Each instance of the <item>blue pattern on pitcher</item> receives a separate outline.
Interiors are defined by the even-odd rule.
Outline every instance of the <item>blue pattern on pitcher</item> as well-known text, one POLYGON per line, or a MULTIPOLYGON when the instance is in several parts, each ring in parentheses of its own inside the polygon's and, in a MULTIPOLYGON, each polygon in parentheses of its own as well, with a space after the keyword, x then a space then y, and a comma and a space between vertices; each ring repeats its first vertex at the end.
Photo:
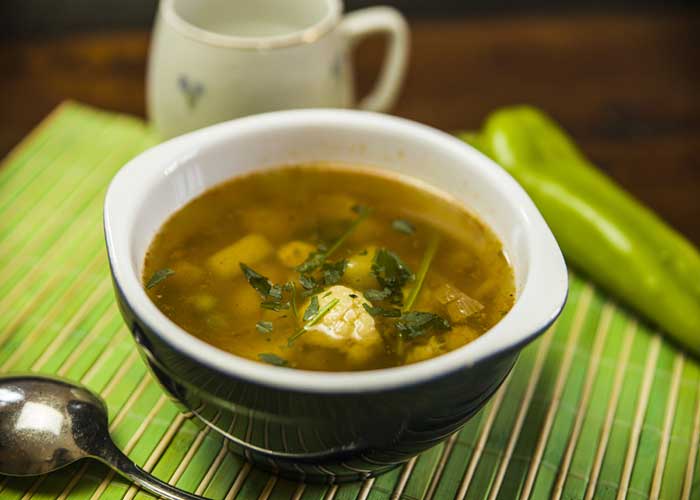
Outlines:
POLYGON ((192 110, 196 105, 199 99, 204 93, 205 89, 204 85, 200 82, 191 81, 187 75, 181 74, 177 80, 178 87, 184 95, 189 109, 192 110))

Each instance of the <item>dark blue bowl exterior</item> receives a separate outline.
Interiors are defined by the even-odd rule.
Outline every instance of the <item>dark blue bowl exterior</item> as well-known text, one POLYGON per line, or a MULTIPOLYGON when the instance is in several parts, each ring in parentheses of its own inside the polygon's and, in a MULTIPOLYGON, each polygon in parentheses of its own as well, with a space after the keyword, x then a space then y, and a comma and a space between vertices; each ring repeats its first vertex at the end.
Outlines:
MULTIPOLYGON (((457 430, 484 405, 504 380, 515 363, 518 349, 513 349, 485 362, 424 382, 381 391, 350 394, 316 393, 275 388, 220 372, 195 360, 167 343, 136 315, 116 282, 116 294, 121 312, 151 370, 164 388, 205 422, 229 438, 232 449, 254 463, 288 478, 319 482, 338 482, 364 479, 390 469, 438 443, 457 430), (217 413, 235 418, 237 423, 229 434, 211 423, 217 413)), ((279 368, 282 378, 286 369, 279 368)))

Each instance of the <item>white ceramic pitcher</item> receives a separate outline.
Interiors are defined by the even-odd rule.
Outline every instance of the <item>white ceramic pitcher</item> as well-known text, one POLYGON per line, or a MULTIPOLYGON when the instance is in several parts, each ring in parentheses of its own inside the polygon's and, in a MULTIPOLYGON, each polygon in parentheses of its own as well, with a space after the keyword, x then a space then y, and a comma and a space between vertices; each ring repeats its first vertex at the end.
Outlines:
POLYGON ((376 111, 387 111, 396 100, 404 76, 409 50, 408 25, 398 11, 389 7, 373 7, 342 15, 342 0, 161 0, 149 58, 147 85, 147 102, 149 116, 159 133, 167 138, 211 124, 247 115, 281 109, 319 107, 357 108, 376 111), (375 88, 359 102, 355 101, 350 51, 359 39, 373 32, 388 35, 388 50, 375 88))

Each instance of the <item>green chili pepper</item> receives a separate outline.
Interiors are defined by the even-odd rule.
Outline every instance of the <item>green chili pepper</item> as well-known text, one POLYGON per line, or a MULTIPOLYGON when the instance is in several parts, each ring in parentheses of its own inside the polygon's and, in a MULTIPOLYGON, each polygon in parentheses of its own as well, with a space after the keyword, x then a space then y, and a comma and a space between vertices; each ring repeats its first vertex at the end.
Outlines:
POLYGON ((487 120, 481 133, 459 135, 502 166, 523 186, 540 210, 556 237, 567 260, 626 303, 660 326, 672 337, 700 355, 700 253, 690 242, 616 184, 587 160, 560 127, 542 112, 530 107, 514 107, 496 111, 487 120))

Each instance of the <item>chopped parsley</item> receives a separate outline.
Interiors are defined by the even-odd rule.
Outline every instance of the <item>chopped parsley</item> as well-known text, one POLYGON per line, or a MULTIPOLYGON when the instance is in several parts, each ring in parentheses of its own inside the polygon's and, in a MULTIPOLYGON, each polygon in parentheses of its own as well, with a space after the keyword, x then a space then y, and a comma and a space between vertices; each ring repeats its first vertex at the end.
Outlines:
POLYGON ((323 281, 326 286, 330 286, 339 283, 342 277, 345 272, 347 265, 347 260, 343 259, 334 263, 330 263, 326 262, 323 266, 323 281))
POLYGON ((403 219, 396 219, 392 221, 392 228, 397 231, 405 234, 410 235, 414 234, 416 229, 414 225, 408 221, 403 219))
MULTIPOLYGON (((339 303, 339 299, 335 298, 322 307, 316 314, 312 317, 300 328, 292 335, 288 338, 288 346, 290 346, 302 335, 309 329, 316 324, 332 309, 339 303)), ((304 316, 306 317, 306 313, 304 316)))
POLYGON ((154 287, 169 277, 176 273, 175 271, 169 268, 162 268, 164 269, 157 270, 151 277, 148 281, 146 285, 146 289, 150 289, 154 287))
POLYGON ((401 311, 397 308, 386 308, 378 306, 371 306, 366 303, 362 303, 364 309, 372 316, 377 316, 391 318, 396 318, 401 316, 401 311))
POLYGON ((296 322, 298 318, 298 313, 296 301, 296 286, 294 281, 290 281, 285 284, 284 289, 290 293, 291 301, 290 299, 292 313, 296 322))
POLYGON ((273 285, 270 289, 269 293, 268 294, 270 298, 276 301, 280 301, 282 298, 282 286, 278 285, 273 285))
POLYGON ((451 326, 449 321, 436 314, 428 312, 411 311, 402 314, 400 318, 394 325, 401 336, 410 339, 429 333, 435 330, 440 331, 450 330, 451 326))
POLYGON ((326 258, 326 252, 319 249, 319 250, 312 252, 303 263, 296 267, 296 270, 303 275, 314 271, 320 268, 323 264, 326 258))
POLYGON ((361 205, 357 205, 351 208, 359 216, 353 220, 347 228, 335 241, 330 247, 326 248, 321 245, 316 251, 312 252, 302 264, 296 267, 297 271, 302 274, 307 274, 315 271, 323 267, 325 262, 335 251, 339 249, 348 237, 354 232, 358 225, 370 216, 373 211, 369 208, 361 205))
POLYGON ((290 303, 288 302, 266 301, 260 303, 261 308, 271 310, 277 312, 290 309, 290 303))
POLYGON ((269 296, 272 289, 272 285, 268 278, 261 275, 245 264, 241 262, 239 265, 248 283, 259 293, 262 298, 269 296))
POLYGON ((258 273, 244 263, 239 263, 241 269, 248 283, 256 290, 263 300, 260 305, 264 309, 276 311, 290 309, 292 301, 295 301, 295 288, 288 283, 284 285, 272 284, 268 278, 258 273), (291 301, 283 301, 284 294, 284 290, 291 291, 291 301))
POLYGON ((392 290, 386 288, 382 290, 370 289, 366 290, 363 294, 365 298, 371 302, 375 302, 382 301, 386 299, 392 295, 392 290))
POLYGON ((268 334, 272 332, 273 330, 273 325, 271 321, 258 321, 256 324, 256 329, 259 333, 264 334, 268 334))
POLYGON ((431 238, 421 261, 414 285, 410 292, 406 301, 405 308, 406 312, 411 309, 417 299, 428 271, 434 257, 437 252, 440 240, 438 235, 436 232, 431 238))
POLYGON ((281 367, 285 367, 289 365, 288 361, 274 354, 268 353, 262 353, 258 355, 259 359, 264 362, 273 365, 281 367))
POLYGON ((312 276, 305 274, 301 274, 299 279, 300 283, 304 289, 309 290, 313 290, 318 287, 318 283, 316 281, 312 276))
POLYGON ((408 282, 414 279, 415 276, 408 266, 402 261, 398 255, 385 248, 381 248, 375 253, 372 265, 372 273, 375 277, 382 288, 390 291, 386 298, 392 303, 400 305, 403 301, 403 286, 408 282))
POLYGON ((364 205, 358 204, 351 207, 351 210, 359 215, 368 215, 371 213, 371 209, 364 205))
POLYGON ((317 296, 313 296, 307 308, 304 313, 303 318, 304 321, 308 321, 312 319, 318 312, 319 308, 319 302, 317 296))

